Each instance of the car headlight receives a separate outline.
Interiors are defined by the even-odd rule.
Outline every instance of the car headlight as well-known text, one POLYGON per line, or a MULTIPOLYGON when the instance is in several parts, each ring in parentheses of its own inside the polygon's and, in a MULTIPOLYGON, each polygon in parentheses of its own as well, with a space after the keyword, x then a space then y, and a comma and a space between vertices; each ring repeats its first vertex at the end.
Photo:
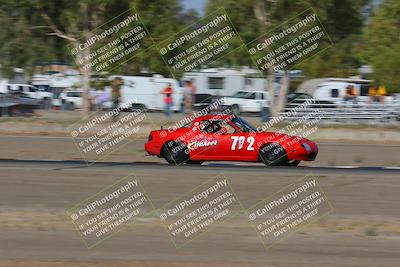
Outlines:
POLYGON ((303 143, 302 145, 305 149, 307 152, 311 152, 312 149, 310 145, 306 143, 303 143))

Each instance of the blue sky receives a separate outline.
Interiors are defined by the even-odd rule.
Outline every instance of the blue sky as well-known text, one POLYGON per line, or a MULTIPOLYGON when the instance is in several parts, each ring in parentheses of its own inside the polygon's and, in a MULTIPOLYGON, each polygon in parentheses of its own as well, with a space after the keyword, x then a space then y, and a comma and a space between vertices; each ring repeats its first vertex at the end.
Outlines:
POLYGON ((192 8, 198 11, 200 15, 204 13, 204 7, 207 1, 208 0, 182 0, 183 6, 185 10, 190 9, 192 8))

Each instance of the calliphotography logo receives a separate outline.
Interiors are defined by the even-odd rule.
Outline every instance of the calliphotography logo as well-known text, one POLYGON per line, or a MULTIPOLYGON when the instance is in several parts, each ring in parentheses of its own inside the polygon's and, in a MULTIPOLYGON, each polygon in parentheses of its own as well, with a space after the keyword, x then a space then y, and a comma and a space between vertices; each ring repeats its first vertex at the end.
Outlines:
POLYGON ((167 232, 176 248, 181 248, 222 223, 238 215, 243 209, 232 188, 229 183, 229 179, 221 175, 211 179, 173 201, 158 209, 159 216, 167 232))
POLYGON ((333 45, 333 43, 320 21, 314 9, 312 7, 283 23, 264 35, 247 44, 248 51, 253 61, 263 74, 269 71, 276 72, 282 70, 287 70, 307 59, 325 50, 333 45))
POLYGON ((210 65, 237 49, 245 46, 237 32, 228 15, 224 8, 220 8, 211 14, 201 19, 187 28, 165 40, 158 44, 160 54, 169 68, 173 76, 178 77, 182 73, 197 69, 205 65, 210 65))
POLYGON ((320 1, 256 0, 98 0, 54 1, 4 0, 0 6, 0 141, 0 267, 42 266, 179 267, 217 266, 368 267, 400 267, 399 153, 400 141, 400 0, 336 0, 320 1))
MULTIPOLYGON (((308 142, 307 138, 316 137, 319 127, 325 116, 326 112, 320 109, 315 107, 315 99, 309 99, 302 103, 292 108, 258 127, 257 128, 257 133, 269 132, 268 136, 259 140, 256 145, 262 148, 260 150, 260 155, 272 152, 276 156, 275 160, 277 161, 289 155, 303 151, 308 154, 308 158, 316 158, 318 151, 318 149, 308 142)), ((264 157, 260 157, 266 165, 271 165, 264 157)))
MULTIPOLYGON (((181 248, 221 223, 238 215, 244 211, 243 207, 229 183, 229 179, 219 175, 158 209, 159 217, 176 248, 181 248)), ((124 183, 108 187, 100 193, 79 204, 68 212, 88 248, 93 247, 136 219, 149 215, 154 208, 136 177, 124 183)), ((159 51, 172 74, 177 75, 211 63, 239 48, 246 47, 235 30, 224 9, 219 9, 210 15, 200 20, 185 30, 158 44, 159 51)), ((291 191, 267 203, 263 202, 247 210, 249 223, 254 224, 258 235, 262 236, 264 245, 268 247, 282 239, 291 232, 318 219, 331 211, 331 207, 319 186, 316 178, 309 180, 307 176, 302 182, 285 187, 277 195, 293 187, 291 191)), ((269 33, 248 44, 248 51, 262 72, 268 70, 278 71, 297 64, 318 50, 330 40, 313 9, 308 9, 269 33)), ((110 154, 129 142, 149 121, 148 114, 141 110, 135 110, 121 116, 123 110, 128 109, 138 103, 137 99, 132 99, 106 113, 93 114, 88 121, 76 124, 72 127, 71 134, 81 153, 88 162, 94 162, 110 154)), ((230 108, 226 108, 226 98, 222 97, 203 108, 164 128, 160 133, 162 143, 166 144, 164 153, 169 153, 172 159, 181 154, 187 159, 182 162, 175 162, 176 166, 182 164, 195 155, 217 147, 221 144, 220 140, 226 133, 223 117, 235 116, 230 108), (169 136, 192 123, 193 127, 183 133, 171 142, 169 136), (204 115, 211 115, 208 120, 200 122, 194 120, 204 115)), ((102 47, 86 57, 87 63, 81 59, 81 68, 95 68, 100 71, 120 61, 140 48, 140 43, 148 34, 140 24, 138 13, 125 12, 118 20, 109 22, 104 29, 90 39, 85 44, 77 46, 75 53, 92 50, 101 43, 102 47), (124 35, 104 45, 104 42, 120 31, 127 31, 124 35), (132 45, 125 54, 122 44, 124 38, 132 38, 125 42, 132 45), (108 49, 114 46, 114 50, 108 49)), ((317 153, 303 139, 315 133, 324 114, 319 109, 315 109, 304 116, 303 111, 314 104, 312 98, 271 120, 250 133, 250 138, 284 122, 291 122, 257 144, 249 143, 246 150, 250 151, 265 144, 260 151, 272 150, 279 157, 290 147, 289 153, 295 153, 297 149, 304 149, 309 153, 317 153), (285 144, 276 148, 276 143, 285 144), (298 143, 301 147, 293 149, 298 143)), ((241 150, 245 145, 246 139, 234 135, 230 140, 232 144, 231 150, 241 150)))
POLYGON ((149 41, 152 41, 150 36, 140 19, 139 14, 134 7, 117 16, 85 36, 86 40, 82 42, 76 42, 73 47, 70 47, 70 54, 74 57, 79 68, 83 71, 110 72, 117 68, 122 64, 130 60, 151 47, 145 47, 144 44, 149 41))
POLYGON ((143 127, 146 127, 152 123, 146 112, 142 109, 136 109, 130 112, 122 112, 128 110, 137 103, 137 99, 133 98, 106 112, 100 111, 96 112, 90 116, 88 120, 82 120, 70 126, 69 127, 70 134, 77 148, 85 161, 90 164, 102 159, 123 147, 134 140, 140 138, 139 134, 143 127))
POLYGON ((171 125, 167 125, 165 130, 161 131, 160 135, 162 142, 166 144, 164 153, 168 153, 175 164, 180 165, 185 163, 193 157, 202 153, 206 153, 207 150, 216 148, 220 143, 219 138, 225 134, 223 131, 225 123, 222 118, 225 116, 233 116, 232 110, 224 106, 225 98, 221 98, 202 109, 194 112, 175 123, 171 125), (210 119, 200 122, 194 120, 206 115, 210 115, 210 119), (187 130, 177 136, 176 135, 176 131, 181 127, 186 127, 187 130), (174 134, 174 141, 171 141, 170 134, 174 134), (175 159, 177 158, 184 158, 182 162, 175 159))
POLYGON ((171 125, 167 125, 166 130, 164 130, 161 134, 164 138, 167 134, 177 130, 178 129, 190 123, 197 118, 201 117, 202 116, 213 114, 216 116, 221 115, 226 115, 231 114, 231 110, 224 108, 225 100, 225 96, 214 101, 210 104, 203 108, 198 111, 193 111, 192 113, 176 122, 171 125))
POLYGON ((283 188, 276 193, 248 209, 244 209, 233 188, 229 179, 223 174, 216 176, 156 210, 136 175, 131 174, 76 205, 67 211, 68 216, 72 221, 87 248, 93 248, 119 232, 130 231, 138 219, 152 218, 156 211, 161 222, 175 247, 180 249, 225 222, 239 216, 245 216, 260 237, 264 245, 267 249, 302 228, 313 223, 332 212, 333 208, 319 184, 317 177, 308 176, 283 188))
POLYGON ((247 210, 248 218, 262 241, 265 248, 268 249, 277 243, 285 239, 297 231, 309 225, 332 212, 333 208, 322 189, 318 183, 318 178, 312 176, 308 176, 294 183, 283 188, 276 193, 247 210))
POLYGON ((144 217, 152 213, 154 209, 151 202, 148 198, 146 192, 140 183, 139 179, 133 175, 129 175, 80 203, 76 205, 67 212, 87 248, 91 248, 99 244, 103 241, 109 238, 118 232, 124 230, 134 222, 137 218, 144 217))

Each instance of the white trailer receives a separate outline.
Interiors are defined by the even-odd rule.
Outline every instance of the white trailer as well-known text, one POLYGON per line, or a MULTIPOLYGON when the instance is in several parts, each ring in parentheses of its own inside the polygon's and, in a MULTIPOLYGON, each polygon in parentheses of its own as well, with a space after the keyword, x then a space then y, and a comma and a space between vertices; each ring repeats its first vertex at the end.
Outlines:
MULTIPOLYGON (((196 94, 206 94, 216 96, 232 96, 241 91, 253 92, 256 91, 264 91, 267 86, 267 80, 257 70, 248 68, 243 68, 239 70, 224 68, 213 68, 209 69, 205 69, 198 71, 188 72, 183 75, 183 80, 188 80, 193 82, 197 89, 196 94)), ((279 84, 274 82, 274 88, 275 90, 279 88, 279 84)))
MULTIPOLYGON (((344 102, 344 98, 346 95, 346 90, 348 85, 354 86, 356 92, 357 98, 357 102, 364 103, 368 103, 368 89, 372 86, 373 80, 369 80, 354 78, 328 78, 316 87, 312 94, 317 100, 328 101, 335 104, 340 104, 344 102)), ((386 103, 391 103, 394 97, 388 96, 384 99, 386 103)))
POLYGON ((164 110, 164 94, 161 93, 170 83, 174 92, 172 95, 173 101, 172 111, 179 111, 180 109, 183 97, 183 92, 184 88, 180 87, 179 83, 175 79, 167 78, 157 74, 152 77, 136 76, 112 76, 108 79, 112 81, 115 77, 119 77, 123 79, 124 83, 121 89, 121 105, 134 102, 136 103, 131 108, 139 108, 149 110, 164 110))

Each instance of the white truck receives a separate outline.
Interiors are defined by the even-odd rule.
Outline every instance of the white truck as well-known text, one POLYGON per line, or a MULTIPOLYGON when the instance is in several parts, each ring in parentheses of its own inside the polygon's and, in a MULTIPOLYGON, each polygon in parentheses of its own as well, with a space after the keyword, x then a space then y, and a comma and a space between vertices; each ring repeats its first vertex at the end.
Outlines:
POLYGON ((224 97, 224 105, 230 107, 234 113, 238 114, 243 113, 257 113, 261 112, 262 108, 269 107, 268 102, 268 93, 264 91, 240 91, 230 97, 224 97))
POLYGON ((39 90, 38 88, 32 85, 26 84, 14 84, 10 83, 9 84, 7 80, 2 80, 0 83, 0 93, 5 93, 3 94, 10 93, 20 92, 30 97, 35 99, 42 100, 43 105, 46 109, 47 108, 51 105, 52 97, 53 99, 53 94, 49 92, 39 90))
POLYGON ((82 106, 82 94, 81 90, 74 90, 70 89, 72 90, 66 90, 61 93, 59 99, 61 102, 60 104, 65 106, 68 110, 73 110, 77 108, 81 108, 82 106))

